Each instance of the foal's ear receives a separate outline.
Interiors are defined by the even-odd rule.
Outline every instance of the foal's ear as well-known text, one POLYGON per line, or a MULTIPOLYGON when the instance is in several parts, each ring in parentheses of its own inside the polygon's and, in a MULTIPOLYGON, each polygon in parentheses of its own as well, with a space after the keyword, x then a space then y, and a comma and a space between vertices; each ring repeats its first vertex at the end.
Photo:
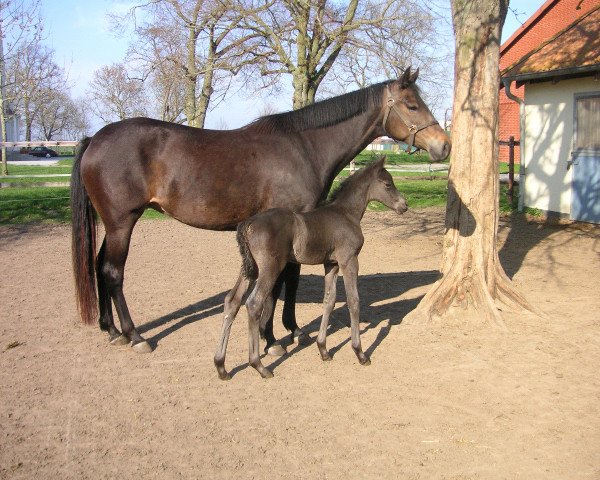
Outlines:
POLYGON ((383 169, 386 159, 386 155, 383 155, 382 157, 381 155, 375 163, 377 169, 383 169))

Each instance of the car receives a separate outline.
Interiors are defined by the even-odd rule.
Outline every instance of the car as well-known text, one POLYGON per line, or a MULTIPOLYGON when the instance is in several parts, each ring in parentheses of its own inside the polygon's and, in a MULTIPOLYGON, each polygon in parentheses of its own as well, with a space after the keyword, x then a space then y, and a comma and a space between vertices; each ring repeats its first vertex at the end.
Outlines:
POLYGON ((51 157, 57 157, 59 154, 55 151, 49 148, 43 146, 39 146, 31 149, 28 153, 33 156, 50 158, 51 157))

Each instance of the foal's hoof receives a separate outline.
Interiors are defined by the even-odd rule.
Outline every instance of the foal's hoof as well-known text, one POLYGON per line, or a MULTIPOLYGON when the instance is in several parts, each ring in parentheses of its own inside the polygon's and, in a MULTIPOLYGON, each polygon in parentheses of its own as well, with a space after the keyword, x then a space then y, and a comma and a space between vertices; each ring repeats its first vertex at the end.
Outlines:
POLYGON ((329 354, 328 352, 321 352, 321 357, 322 361, 327 362, 332 360, 332 358, 329 354))
POLYGON ((359 363, 364 366, 368 366, 371 365, 371 361, 370 361, 369 357, 365 356, 364 358, 359 359, 359 363))
POLYGON ((132 345, 132 349, 137 353, 150 353, 152 352, 152 348, 147 341, 143 341, 132 345))
POLYGON ((287 352, 285 348, 281 345, 278 343, 274 343, 274 344, 267 348, 266 353, 271 356, 280 357, 286 354, 287 352))
POLYGON ((129 345, 130 341, 125 335, 121 334, 109 340, 111 345, 118 346, 129 345))
POLYGON ((232 377, 231 376, 228 372, 223 373, 223 374, 219 372, 219 376, 220 380, 227 381, 231 380, 232 377))
POLYGON ((274 375, 271 371, 266 368, 263 369, 263 370, 259 372, 261 375, 263 379, 269 379, 274 377, 274 375))
POLYGON ((298 328, 293 332, 292 337, 293 343, 297 343, 299 345, 307 345, 311 343, 311 339, 309 335, 302 330, 303 329, 298 328))

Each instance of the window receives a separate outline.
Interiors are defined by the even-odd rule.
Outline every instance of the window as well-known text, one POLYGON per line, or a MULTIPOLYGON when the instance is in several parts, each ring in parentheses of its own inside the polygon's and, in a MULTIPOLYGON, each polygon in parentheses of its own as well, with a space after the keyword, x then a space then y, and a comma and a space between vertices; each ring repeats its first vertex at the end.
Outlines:
POLYGON ((600 151, 600 93, 587 95, 576 96, 575 151, 600 151))

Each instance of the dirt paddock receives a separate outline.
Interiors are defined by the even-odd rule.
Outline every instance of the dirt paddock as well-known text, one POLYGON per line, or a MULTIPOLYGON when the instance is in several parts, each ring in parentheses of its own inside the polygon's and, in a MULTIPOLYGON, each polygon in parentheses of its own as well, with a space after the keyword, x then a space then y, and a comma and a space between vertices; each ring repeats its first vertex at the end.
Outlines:
MULTIPOLYGON (((221 479, 600 479, 600 229, 589 226, 554 227, 504 218, 500 230, 502 264, 528 299, 549 316, 545 319, 504 312, 508 332, 485 328, 425 328, 402 325, 402 321, 437 278, 443 229, 443 210, 431 209, 410 212, 400 218, 391 213, 367 213, 363 223, 366 241, 360 260, 361 327, 363 346, 372 359, 372 366, 360 367, 350 347, 347 309, 341 281, 328 344, 334 361, 322 363, 315 345, 292 346, 282 359, 264 358, 276 377, 265 381, 247 363, 247 333, 245 309, 233 326, 226 365, 234 373, 231 382, 219 382, 212 361, 220 329, 223 297, 236 278, 240 263, 233 233, 199 231, 172 221, 141 221, 134 232, 126 276, 126 293, 134 320, 156 350, 143 356, 126 347, 111 347, 99 329, 81 326, 75 310, 70 262, 69 226, 0 227, 0 380, 0 479, 202 478, 221 479)), ((315 338, 321 312, 322 272, 320 267, 303 268, 297 310, 298 321, 315 338)), ((284 334, 277 319, 276 335, 284 334)))

